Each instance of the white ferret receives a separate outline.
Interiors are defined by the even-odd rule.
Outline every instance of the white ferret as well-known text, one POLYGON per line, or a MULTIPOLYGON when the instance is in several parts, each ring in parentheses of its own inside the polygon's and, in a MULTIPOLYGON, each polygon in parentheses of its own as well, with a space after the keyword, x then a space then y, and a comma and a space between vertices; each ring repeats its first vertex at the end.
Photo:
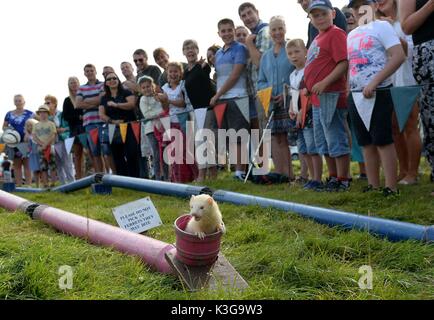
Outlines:
POLYGON ((200 195, 198 196, 192 196, 190 203, 190 214, 192 217, 188 223, 186 227, 185 232, 193 234, 197 236, 201 239, 204 239, 207 234, 212 234, 221 231, 225 234, 226 230, 219 207, 212 197, 208 195, 200 195))

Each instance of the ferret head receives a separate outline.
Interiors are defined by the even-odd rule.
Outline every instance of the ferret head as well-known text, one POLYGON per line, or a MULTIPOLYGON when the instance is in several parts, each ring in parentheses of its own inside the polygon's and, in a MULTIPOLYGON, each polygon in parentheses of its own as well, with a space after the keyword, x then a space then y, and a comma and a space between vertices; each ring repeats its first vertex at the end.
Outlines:
POLYGON ((212 207, 214 202, 213 198, 211 196, 207 195, 200 195, 198 196, 192 196, 190 202, 190 215, 195 218, 196 221, 200 221, 203 217, 203 216, 207 214, 212 207))

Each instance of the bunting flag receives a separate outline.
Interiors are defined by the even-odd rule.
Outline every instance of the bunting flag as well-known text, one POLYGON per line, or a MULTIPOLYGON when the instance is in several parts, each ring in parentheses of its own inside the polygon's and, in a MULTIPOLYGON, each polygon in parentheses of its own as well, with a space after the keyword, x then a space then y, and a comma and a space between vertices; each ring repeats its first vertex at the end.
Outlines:
POLYGON ((71 137, 73 138, 69 138, 65 140, 65 147, 68 155, 69 154, 70 154, 74 143, 75 141, 75 137, 71 137))
POLYGON ((405 87, 394 87, 390 88, 390 92, 393 100, 395 112, 396 114, 400 130, 400 132, 403 132, 414 105, 421 91, 422 87, 420 86, 409 86, 405 87))
POLYGON ((195 109, 194 111, 195 113, 196 125, 198 130, 200 130, 204 128, 207 112, 207 108, 203 108, 199 109, 195 109))
POLYGON ((128 127, 128 123, 121 123, 119 124, 120 130, 122 141, 124 144, 126 141, 127 131, 128 127))
POLYGON ((320 102, 320 112, 325 120, 326 124, 326 127, 329 128, 332 122, 334 116, 336 112, 337 105, 340 94, 338 93, 324 93, 319 96, 320 102))
POLYGON ((91 130, 90 129, 89 134, 95 146, 96 145, 98 144, 98 137, 99 129, 97 128, 95 128, 91 130))
POLYGON ((55 144, 54 143, 54 147, 55 153, 59 156, 63 155, 62 154, 62 150, 64 146, 64 143, 60 142, 55 144))
POLYGON ((222 103, 222 104, 217 105, 213 108, 217 121, 218 128, 220 129, 222 128, 223 120, 224 115, 226 110, 227 105, 226 103, 222 103))
POLYGON ((29 144, 27 143, 19 143, 16 147, 24 157, 27 157, 30 152, 29 148, 29 144))
POLYGON ((87 134, 83 133, 83 134, 78 135, 79 140, 83 147, 87 148, 88 147, 87 140, 87 134))
POLYGON ((376 99, 376 95, 374 92, 374 97, 369 99, 365 98, 363 94, 363 92, 352 92, 352 94, 356 108, 364 124, 368 131, 370 131, 370 128, 373 111, 375 105, 376 99))
POLYGON ((4 152, 6 145, 4 144, 0 144, 0 153, 4 152))
POLYGON ((163 126, 165 131, 170 130, 171 126, 170 125, 170 117, 163 117, 165 118, 160 118, 160 122, 161 122, 163 126))
POLYGON ((296 114, 300 113, 299 112, 298 108, 298 104, 300 99, 300 92, 299 90, 291 89, 292 105, 292 110, 289 110, 292 112, 296 114))
POLYGON ((51 152, 51 145, 50 145, 46 147, 47 148, 43 150, 44 159, 48 162, 50 162, 51 152))
POLYGON ((112 144, 116 128, 116 125, 114 124, 109 124, 108 126, 109 142, 111 144, 112 144))
POLYGON ((307 96, 301 93, 299 95, 301 105, 302 121, 301 128, 304 128, 306 120, 308 108, 311 102, 310 99, 311 99, 310 96, 307 96))
POLYGON ((271 87, 264 89, 257 92, 257 94, 258 98, 261 103, 261 104, 264 109, 266 116, 268 116, 268 115, 270 104, 272 93, 272 87, 271 87))
POLYGON ((163 126, 164 129, 163 140, 170 141, 171 137, 170 139, 171 131, 170 133, 171 126, 171 122, 170 117, 163 117, 165 118, 160 118, 160 121, 163 126))
POLYGON ((133 131, 135 137, 138 144, 140 143, 140 123, 138 122, 134 122, 130 124, 133 131))
POLYGON ((189 113, 185 112, 177 114, 177 118, 178 118, 181 129, 185 135, 186 131, 187 122, 189 118, 189 113))
POLYGON ((244 117, 249 124, 250 122, 250 115, 249 102, 249 98, 247 97, 244 98, 236 100, 236 104, 238 108, 241 112, 244 117))

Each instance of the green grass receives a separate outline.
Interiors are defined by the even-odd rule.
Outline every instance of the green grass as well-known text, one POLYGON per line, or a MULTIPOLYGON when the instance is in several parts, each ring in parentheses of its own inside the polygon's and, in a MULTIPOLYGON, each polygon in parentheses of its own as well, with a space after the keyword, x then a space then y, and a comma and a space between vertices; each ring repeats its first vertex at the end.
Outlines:
MULTIPOLYGON (((357 231, 345 231, 320 225, 292 214, 270 209, 220 204, 228 232, 223 238, 222 252, 250 285, 245 292, 226 291, 188 293, 176 278, 153 272, 136 257, 127 256, 111 249, 94 246, 83 240, 62 234, 41 222, 32 220, 24 214, 10 213, 0 209, 0 299, 241 299, 434 299, 434 246, 411 241, 394 243, 357 231), (374 290, 362 290, 358 288, 359 268, 363 265, 369 265, 374 269, 374 290), (68 265, 74 268, 73 290, 59 290, 59 266, 68 265)), ((300 187, 243 185, 233 181, 226 173, 220 179, 204 184, 215 189, 222 189, 331 208, 427 225, 434 224, 434 201, 430 196, 432 186, 425 180, 417 186, 402 188, 402 195, 399 199, 387 200, 380 195, 360 193, 363 183, 355 183, 351 192, 343 194, 316 194, 304 191, 300 187)), ((114 188, 112 197, 93 196, 86 190, 67 195, 51 194, 29 194, 19 195, 33 201, 49 205, 111 224, 117 225, 110 209, 116 206, 148 196, 152 198, 165 225, 148 232, 148 236, 170 243, 176 241, 172 225, 177 216, 188 211, 188 200, 159 196, 114 188)))

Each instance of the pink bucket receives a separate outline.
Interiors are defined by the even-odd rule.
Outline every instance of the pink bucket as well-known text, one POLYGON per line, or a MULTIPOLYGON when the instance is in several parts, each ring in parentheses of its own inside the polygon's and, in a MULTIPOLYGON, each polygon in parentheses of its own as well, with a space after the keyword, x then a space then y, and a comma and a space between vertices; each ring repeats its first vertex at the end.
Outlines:
POLYGON ((222 233, 221 231, 208 235, 202 240, 193 234, 187 233, 184 231, 191 217, 190 215, 185 215, 178 218, 175 222, 176 244, 176 258, 183 263, 190 266, 203 266, 212 265, 217 260, 220 248, 222 233))

